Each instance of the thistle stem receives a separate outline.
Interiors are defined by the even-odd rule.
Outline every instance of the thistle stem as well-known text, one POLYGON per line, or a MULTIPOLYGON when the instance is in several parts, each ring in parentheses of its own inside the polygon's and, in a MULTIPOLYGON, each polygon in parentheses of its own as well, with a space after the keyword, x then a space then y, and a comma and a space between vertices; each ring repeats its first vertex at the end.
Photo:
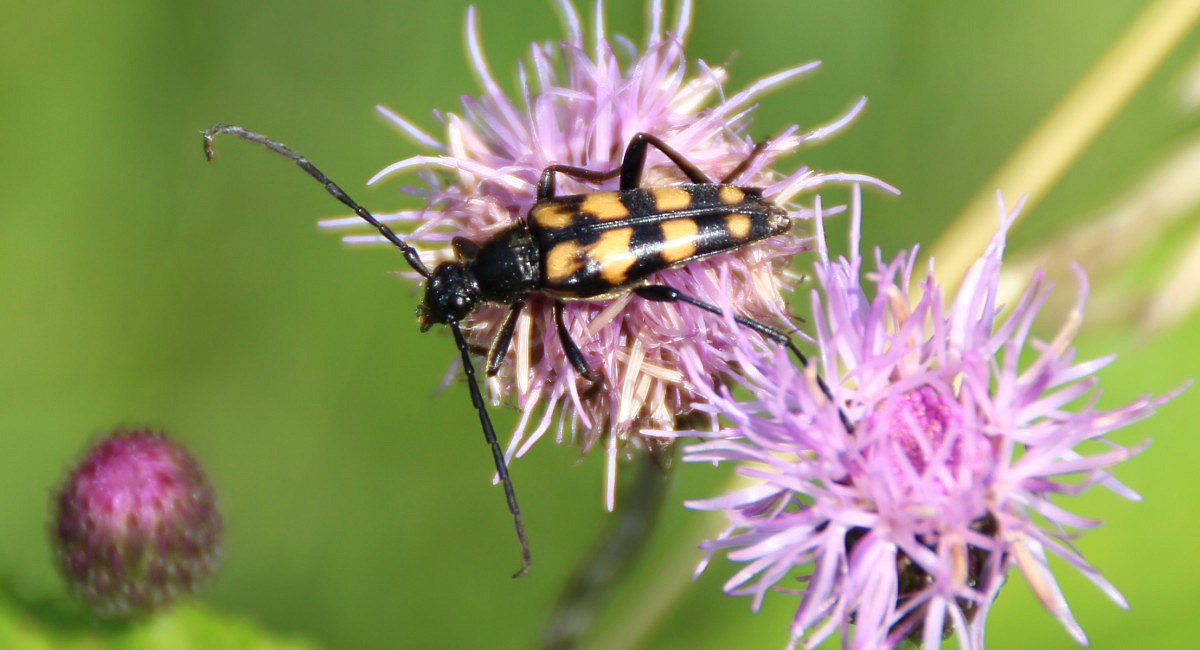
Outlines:
POLYGON ((656 523, 669 486, 669 462, 674 450, 674 444, 665 453, 667 463, 651 454, 638 455, 631 484, 621 488, 622 497, 591 551, 583 558, 566 584, 543 633, 542 644, 546 650, 566 650, 578 647, 591 629, 603 607, 607 605, 617 587, 644 550, 656 523))

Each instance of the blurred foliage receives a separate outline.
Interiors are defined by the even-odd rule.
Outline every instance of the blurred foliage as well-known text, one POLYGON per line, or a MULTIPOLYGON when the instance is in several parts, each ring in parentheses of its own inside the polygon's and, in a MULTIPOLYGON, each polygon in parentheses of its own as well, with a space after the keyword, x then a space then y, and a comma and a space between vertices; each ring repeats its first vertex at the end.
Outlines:
POLYGON ((0 590, 0 647, 17 650, 86 650, 103 647, 125 650, 312 650, 318 646, 297 640, 289 640, 264 632, 245 620, 216 614, 200 606, 184 605, 149 619, 133 622, 98 621, 80 606, 60 599, 39 603, 20 602, 12 593, 0 590))
MULTIPOLYGON (((513 469, 536 554, 533 574, 514 583, 517 554, 501 492, 490 485, 491 463, 461 384, 432 397, 455 353, 443 333, 419 334, 413 320, 414 292, 387 274, 402 265, 392 251, 348 252, 313 226, 340 207, 290 165, 253 148, 228 143, 214 167, 201 159, 199 131, 217 120, 242 124, 281 139, 308 155, 368 205, 387 210, 404 204, 393 190, 357 190, 371 172, 415 150, 372 117, 372 105, 383 102, 435 131, 434 109, 453 110, 474 87, 461 50, 465 4, 450 2, 81 2, 32 3, 16 1, 0 26, 0 326, 0 573, 38 600, 62 596, 44 537, 50 488, 90 437, 120 424, 161 426, 186 442, 208 468, 226 511, 228 562, 204 599, 215 607, 330 647, 524 647, 532 644, 565 576, 602 524, 600 460, 544 442, 513 469)), ((817 77, 764 100, 752 132, 761 137, 791 123, 817 125, 866 94, 868 111, 847 134, 796 159, 816 166, 870 172, 903 188, 901 198, 867 197, 867 239, 891 252, 933 238, 1146 3, 1142 0, 976 3, 930 0, 813 2, 759 0, 749 3, 698 3, 690 55, 730 66, 732 89, 794 62, 819 58, 827 63, 817 77)), ((1200 557, 1191 550, 1200 516, 1200 438, 1193 433, 1200 402, 1194 390, 1121 440, 1155 436, 1155 445, 1118 474, 1147 497, 1137 506, 1097 491, 1072 505, 1109 523, 1081 540, 1083 550, 1128 596, 1133 611, 1122 613, 1067 567, 1058 566, 1072 608, 1099 647, 1190 645, 1200 632, 1191 604, 1200 598, 1200 557)), ((1179 79, 1200 45, 1193 33, 1013 236, 1016 252, 1101 210, 1196 126, 1179 107, 1179 79)), ((781 647, 794 601, 780 595, 756 615, 718 589, 732 569, 717 563, 643 642, 653 648, 781 647)), ((1197 371, 1200 320, 1194 316, 1150 340, 1118 325, 1084 330, 1082 354, 1122 353, 1104 375, 1103 404, 1116 405, 1144 392, 1162 393, 1197 371)), ((494 71, 506 81, 530 42, 557 38, 561 30, 546 3, 482 0, 483 35, 494 71)), ((661 529, 625 598, 654 583, 654 567, 697 542, 684 536, 694 516, 671 503, 712 493, 722 478, 702 467, 680 467, 661 529)), ((1074 647, 1017 577, 992 614, 990 641, 997 647, 1074 647)), ((607 8, 611 30, 641 38, 643 6, 632 1, 607 8)), ((201 610, 188 608, 151 626, 213 627, 201 610)), ((0 631, 43 643, 7 610, 0 631)), ((499 430, 515 424, 513 412, 496 412, 499 430)), ((237 622, 213 638, 242 639, 237 622)))

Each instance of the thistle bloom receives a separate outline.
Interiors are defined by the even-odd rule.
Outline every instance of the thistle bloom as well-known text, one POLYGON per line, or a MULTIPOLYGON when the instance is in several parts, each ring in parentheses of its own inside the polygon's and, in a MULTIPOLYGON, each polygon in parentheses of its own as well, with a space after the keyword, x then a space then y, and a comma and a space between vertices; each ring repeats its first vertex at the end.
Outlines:
MULTIPOLYGON (((648 36, 641 52, 626 39, 607 40, 602 3, 596 4, 592 47, 585 46, 580 20, 568 0, 558 0, 567 33, 564 43, 532 45, 528 62, 518 67, 519 99, 512 100, 494 79, 481 45, 475 11, 467 12, 467 48, 483 94, 462 99, 464 113, 444 115, 445 141, 438 140, 383 106, 378 111, 407 138, 432 152, 387 165, 370 183, 416 171, 425 186, 407 189, 425 202, 423 209, 378 215, 382 221, 412 224, 408 239, 429 249, 422 257, 430 268, 453 257, 448 242, 457 235, 479 243, 523 217, 534 203, 539 174, 552 163, 605 171, 619 166, 626 143, 640 131, 657 135, 715 179, 733 169, 749 155, 755 144, 744 132, 756 100, 815 69, 815 61, 758 80, 727 99, 721 92, 725 71, 699 63, 691 73, 683 49, 690 22, 690 2, 684 1, 673 29, 665 30, 662 0, 651 2, 648 36)), ((739 334, 735 325, 685 305, 650 303, 627 294, 608 302, 570 302, 564 311, 567 327, 601 382, 596 387, 578 376, 560 347, 549 298, 534 294, 518 320, 515 337, 499 375, 487 383, 493 403, 510 400, 523 414, 506 452, 509 461, 525 452, 554 427, 559 443, 569 436, 586 451, 603 441, 608 459, 606 502, 612 508, 617 456, 648 442, 637 433, 641 428, 674 429, 692 399, 680 373, 683 358, 715 377, 728 369, 727 342, 739 334)), ((709 303, 727 304, 736 312, 785 327, 790 323, 782 296, 794 282, 785 272, 791 257, 805 248, 799 235, 787 234, 753 246, 658 274, 653 280, 709 303)), ((844 117, 807 133, 794 126, 777 135, 741 177, 740 184, 764 187, 766 198, 784 206, 796 195, 826 182, 865 179, 851 174, 821 174, 805 168, 784 176, 769 171, 772 163, 807 143, 824 138, 847 124, 862 107, 861 100, 844 117)), ((464 323, 470 344, 484 350, 508 313, 506 305, 483 306, 464 323)), ((648 161, 643 180, 648 185, 678 183, 683 174, 656 152, 648 161)), ((617 179, 593 185, 559 176, 560 194, 617 189, 617 179)), ((358 218, 326 220, 326 226, 361 226, 358 218)), ((349 236, 351 242, 382 242, 378 236, 349 236)), ((810 212, 791 204, 792 217, 808 217, 810 212)))
POLYGON ((995 302, 1006 232, 1016 214, 1006 214, 984 255, 969 269, 956 296, 947 304, 930 270, 917 287, 912 287, 916 249, 887 262, 876 251, 874 269, 865 270, 859 252, 858 191, 852 203, 851 257, 830 260, 818 217, 813 311, 818 353, 808 369, 797 369, 782 352, 742 340, 735 351, 743 385, 754 394, 747 402, 734 399, 727 388, 705 390, 705 370, 692 363, 687 370, 704 392, 704 411, 727 418, 731 428, 686 450, 689 462, 734 462, 752 485, 715 499, 691 502, 690 507, 726 512, 730 527, 704 547, 746 565, 724 585, 728 594, 753 596, 755 607, 787 578, 799 579, 800 604, 791 625, 792 645, 817 646, 839 628, 847 648, 892 648, 908 637, 934 648, 952 631, 962 647, 983 647, 985 614, 1014 564, 1044 605, 1080 644, 1086 641, 1049 569, 1046 557, 1055 555, 1080 572, 1121 607, 1127 606, 1118 591, 1079 555, 1067 530, 1094 528, 1100 523, 1074 515, 1055 503, 1054 495, 1074 495, 1098 484, 1131 501, 1139 497, 1112 477, 1109 469, 1143 450, 1145 442, 1130 449, 1108 439, 1106 434, 1149 416, 1166 398, 1144 397, 1114 410, 1097 409, 1096 373, 1114 357, 1078 362, 1071 346, 1087 292, 1084 276, 1071 316, 1050 342, 1030 340, 1029 331, 1049 289, 1038 274, 1007 317, 995 302), (828 382, 828 392, 818 384, 818 374, 828 382))
POLYGON ((114 433, 95 444, 68 476, 56 497, 57 510, 52 535, 61 571, 73 591, 83 598, 97 615, 108 617, 129 617, 154 611, 195 590, 210 578, 219 563, 221 520, 212 489, 199 464, 186 449, 157 432, 138 430, 114 433))

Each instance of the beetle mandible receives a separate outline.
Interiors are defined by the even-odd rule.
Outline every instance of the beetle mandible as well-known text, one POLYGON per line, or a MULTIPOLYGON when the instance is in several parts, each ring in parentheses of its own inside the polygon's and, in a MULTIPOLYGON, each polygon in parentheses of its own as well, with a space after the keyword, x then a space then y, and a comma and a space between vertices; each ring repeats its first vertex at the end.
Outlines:
MULTIPOLYGON (((564 325, 564 301, 602 301, 630 292, 650 301, 684 303, 719 316, 723 310, 664 285, 648 283, 651 274, 736 249, 788 231, 793 223, 786 210, 762 197, 762 189, 735 185, 767 143, 761 141, 739 165, 716 183, 657 136, 641 132, 629 140, 620 166, 604 172, 555 163, 545 168, 539 181, 536 201, 524 219, 479 244, 459 237, 452 241, 456 261, 440 263, 431 271, 420 259, 419 252, 361 206, 303 156, 277 141, 235 125, 216 124, 203 133, 206 159, 213 160, 213 138, 226 133, 259 144, 291 160, 401 251, 407 263, 425 280, 425 294, 417 313, 422 332, 437 324, 448 324, 460 353, 469 391, 503 487, 521 548, 522 565, 514 577, 523 576, 531 567, 531 554, 514 488, 479 386, 460 323, 482 303, 509 305, 510 310, 489 345, 485 366, 487 375, 496 374, 512 340, 516 321, 530 295, 540 293, 552 298, 555 322, 564 353, 579 374, 593 381, 598 379, 564 325), (690 183, 648 188, 639 185, 650 146, 659 150, 684 173, 690 183), (619 177, 619 190, 572 195, 556 195, 557 174, 595 183, 619 177)), ((785 332, 748 317, 734 315, 735 322, 785 346, 805 365, 808 361, 785 332)))

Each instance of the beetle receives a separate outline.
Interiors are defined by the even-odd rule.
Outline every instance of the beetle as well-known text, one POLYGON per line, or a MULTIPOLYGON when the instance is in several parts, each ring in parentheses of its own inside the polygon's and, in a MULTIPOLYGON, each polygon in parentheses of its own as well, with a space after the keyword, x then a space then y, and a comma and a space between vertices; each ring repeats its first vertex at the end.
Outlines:
MULTIPOLYGON (((576 372, 594 382, 598 379, 567 330, 563 317, 565 301, 606 301, 630 292, 650 301, 683 303, 720 316, 723 310, 664 285, 649 283, 651 274, 738 249, 788 231, 793 223, 786 210, 764 198, 761 189, 734 184, 768 143, 760 142, 737 167, 715 182, 657 136, 639 132, 628 143, 620 166, 607 172, 553 163, 540 176, 535 203, 524 218, 479 244, 460 237, 451 242, 456 258, 430 269, 420 260, 419 252, 361 206, 303 156, 279 142, 235 125, 216 124, 203 133, 206 159, 213 161, 213 138, 226 133, 260 145, 291 160, 400 250, 409 266, 425 279, 424 297, 416 312, 423 333, 436 324, 448 324, 460 353, 469 391, 504 490, 521 548, 522 565, 514 577, 523 576, 531 567, 531 555, 516 496, 496 434, 486 409, 460 323, 483 303, 508 305, 510 309, 491 342, 486 355, 485 373, 495 376, 511 342, 517 320, 531 294, 540 293, 553 300, 553 314, 562 348, 576 372), (643 188, 640 184, 649 146, 661 151, 688 178, 687 184, 643 188), (619 190, 570 195, 556 194, 556 177, 560 174, 594 184, 620 177, 619 190)), ((750 318, 735 314, 733 321, 789 348, 804 365, 808 362, 787 333, 750 318)))

